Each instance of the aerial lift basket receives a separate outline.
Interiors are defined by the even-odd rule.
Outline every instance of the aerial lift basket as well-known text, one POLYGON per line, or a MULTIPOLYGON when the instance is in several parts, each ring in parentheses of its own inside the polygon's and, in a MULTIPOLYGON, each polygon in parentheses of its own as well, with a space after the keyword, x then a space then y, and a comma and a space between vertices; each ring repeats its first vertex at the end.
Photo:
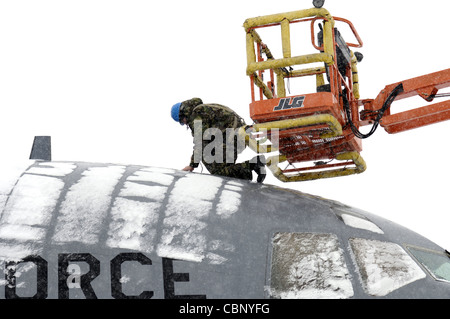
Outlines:
POLYGON ((268 158, 268 166, 277 178, 286 182, 302 181, 357 174, 366 170, 366 164, 360 154, 362 147, 361 140, 371 135, 380 124, 389 133, 395 133, 450 119, 450 100, 394 114, 390 112, 393 101, 417 95, 430 102, 436 97, 446 95, 437 93, 442 88, 450 86, 450 69, 392 84, 385 87, 375 99, 360 100, 357 65, 362 59, 362 55, 350 49, 362 47, 363 43, 351 22, 342 18, 334 17, 324 8, 308 9, 247 19, 244 24, 246 32, 247 71, 251 84, 250 115, 255 124, 240 131, 245 137, 252 149, 259 153, 278 152, 268 158), (312 48, 314 53, 292 56, 291 43, 291 26, 298 23, 309 23, 312 48), (257 31, 262 28, 280 28, 282 52, 283 57, 276 59, 257 31), (315 92, 307 94, 285 94, 290 78, 315 77, 315 92), (335 25, 336 21, 348 25, 356 41, 352 43, 346 42, 335 25), (367 134, 362 134, 359 127, 372 124, 372 130, 367 134), (270 147, 261 147, 261 141, 269 140, 270 147))
POLYGON ((347 119, 342 106, 343 94, 350 103, 351 111, 356 123, 358 107, 355 96, 359 97, 356 65, 358 60, 348 46, 361 47, 363 43, 351 23, 344 19, 332 17, 326 9, 314 8, 305 10, 248 19, 244 23, 247 36, 247 73, 251 81, 252 101, 250 105, 250 115, 254 123, 251 133, 264 132, 271 141, 272 147, 271 151, 278 150, 278 155, 269 158, 268 165, 276 177, 283 181, 299 181, 347 175, 363 172, 366 166, 359 153, 362 149, 360 141, 346 125, 347 119), (310 22, 312 46, 317 53, 296 56, 292 56, 290 33, 291 23, 310 22), (268 27, 280 27, 281 31, 283 58, 275 59, 269 48, 262 40, 256 29, 268 27), (286 96, 286 79, 308 76, 315 77, 317 92, 306 94, 286 96), (336 19, 348 24, 358 40, 357 44, 345 43, 334 25, 336 19), (320 32, 320 43, 316 44, 315 37, 315 25, 318 20, 323 26, 320 32), (351 67, 339 70, 339 60, 345 58, 351 67), (308 64, 316 64, 311 67, 297 69, 293 67, 303 66, 308 64), (269 72, 269 80, 264 82, 264 72, 269 72), (280 168, 282 162, 287 162, 288 167, 280 168), (308 164, 303 167, 295 167, 294 164, 308 164), (325 84, 325 73, 329 83, 325 84))

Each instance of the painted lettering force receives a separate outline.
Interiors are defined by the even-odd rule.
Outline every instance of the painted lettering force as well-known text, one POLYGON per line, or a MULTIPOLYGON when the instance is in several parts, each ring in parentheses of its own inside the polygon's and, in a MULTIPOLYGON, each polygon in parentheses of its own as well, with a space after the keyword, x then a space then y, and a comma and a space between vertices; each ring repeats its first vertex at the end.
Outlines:
MULTIPOLYGON (((48 296, 48 262, 43 258, 37 255, 31 255, 19 261, 9 261, 5 263, 5 299, 46 299, 48 296), (36 293, 32 296, 19 296, 16 291, 17 278, 21 274, 16 274, 17 266, 23 263, 33 263, 36 267, 36 293)), ((88 253, 73 253, 71 254, 58 254, 58 299, 69 299, 69 290, 72 288, 80 288, 87 299, 98 299, 91 282, 100 275, 100 261, 92 255, 88 253), (74 274, 73 269, 77 270, 77 267, 71 267, 77 262, 85 262, 89 267, 89 271, 84 274, 74 274)), ((133 261, 143 265, 152 265, 152 260, 141 253, 121 253, 110 260, 110 276, 111 296, 116 299, 148 299, 153 297, 154 293, 152 290, 146 290, 135 296, 128 296, 123 292, 121 278, 123 278, 122 269, 122 263, 133 261)), ((175 273, 173 269, 173 259, 166 258, 162 258, 162 264, 164 295, 164 299, 206 299, 206 295, 175 295, 175 282, 189 282, 189 273, 175 273)))
POLYGON ((229 303, 225 304, 222 308, 214 308, 214 306, 193 305, 188 303, 185 305, 180 306, 179 314, 203 314, 209 317, 214 311, 218 312, 222 312, 226 314, 269 314, 270 310, 269 308, 269 304, 243 304, 229 303))

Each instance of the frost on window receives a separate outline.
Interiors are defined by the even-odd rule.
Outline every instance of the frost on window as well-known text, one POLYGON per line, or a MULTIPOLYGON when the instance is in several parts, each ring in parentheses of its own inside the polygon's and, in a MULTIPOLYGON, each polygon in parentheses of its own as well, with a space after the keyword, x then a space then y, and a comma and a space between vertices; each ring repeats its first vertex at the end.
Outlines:
POLYGON ((405 251, 398 245, 393 243, 357 238, 353 238, 349 240, 351 248, 354 254, 364 288, 368 294, 375 296, 384 296, 393 291, 425 277, 425 273, 421 269, 405 251))
POLYGON ((354 293, 348 270, 343 257, 343 252, 339 245, 337 236, 330 234, 296 233, 276 233, 272 239, 273 249, 272 257, 270 293, 272 298, 292 299, 331 298, 348 298, 352 297, 354 293))

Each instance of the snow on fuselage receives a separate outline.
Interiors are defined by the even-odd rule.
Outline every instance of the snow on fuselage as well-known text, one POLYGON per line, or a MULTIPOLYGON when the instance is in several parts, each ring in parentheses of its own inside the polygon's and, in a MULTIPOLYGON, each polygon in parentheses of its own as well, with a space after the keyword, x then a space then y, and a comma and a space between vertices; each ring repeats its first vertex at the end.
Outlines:
POLYGON ((162 168, 95 163, 30 161, 22 169, 0 169, 0 265, 6 274, 0 289, 0 298, 129 298, 227 298, 240 299, 257 298, 450 298, 450 263, 442 248, 411 231, 384 219, 337 202, 291 190, 239 180, 162 168))

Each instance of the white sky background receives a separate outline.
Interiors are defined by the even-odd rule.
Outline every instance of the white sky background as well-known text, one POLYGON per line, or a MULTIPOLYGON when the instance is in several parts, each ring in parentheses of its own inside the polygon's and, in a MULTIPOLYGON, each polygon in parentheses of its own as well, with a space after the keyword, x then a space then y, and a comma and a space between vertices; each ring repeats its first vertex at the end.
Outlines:
MULTIPOLYGON (((244 21, 248 18, 312 7, 312 0, 280 1, 267 0, 225 1, 192 0, 182 1, 53 0, 9 1, 0 0, 0 159, 28 159, 34 135, 52 135, 52 160, 110 162, 148 165, 181 169, 188 164, 192 150, 192 138, 189 131, 174 122, 169 115, 172 104, 195 97, 232 107, 249 122, 250 84, 245 72, 246 64, 244 21)), ((282 184, 269 173, 266 182, 337 200, 397 222, 429 238, 445 248, 450 249, 450 210, 448 204, 448 182, 450 175, 447 162, 450 158, 447 135, 450 131, 450 121, 390 136, 380 127, 372 137, 363 141, 363 156, 369 168, 363 174, 309 182, 282 184)), ((419 1, 390 1, 326 0, 325 7, 332 15, 348 19, 353 22, 364 42, 364 48, 355 50, 362 52, 365 58, 359 65, 361 98, 374 98, 387 84, 448 68, 448 25, 444 14, 450 9, 450 2, 443 0, 434 1, 429 4, 419 1)), ((248 159, 255 154, 245 153, 239 160, 248 159)), ((305 93, 291 86, 294 94, 305 93)), ((400 111, 394 102, 392 111, 400 111)), ((270 46, 270 40, 262 39, 270 46)))

